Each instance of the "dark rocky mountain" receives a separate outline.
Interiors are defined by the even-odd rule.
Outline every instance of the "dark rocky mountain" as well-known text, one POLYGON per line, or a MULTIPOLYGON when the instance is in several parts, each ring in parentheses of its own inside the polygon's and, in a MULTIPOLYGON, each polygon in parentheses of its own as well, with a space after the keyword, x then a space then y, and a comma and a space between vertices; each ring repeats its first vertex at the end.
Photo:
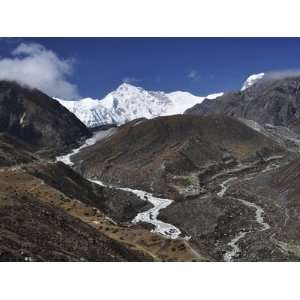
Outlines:
POLYGON ((65 148, 75 147, 80 139, 84 139, 90 136, 89 130, 71 113, 56 101, 46 95, 40 91, 19 85, 18 83, 6 81, 0 81, 0 132, 5 132, 29 144, 34 150, 61 151, 65 148))
POLYGON ((37 158, 37 157, 32 154, 33 150, 29 145, 14 137, 13 137, 6 133, 0 133, 0 167, 4 167, 18 165, 32 162, 38 159, 37 158))
POLYGON ((51 162, 30 154, 28 146, 4 133, 0 140, 0 158, 3 150, 4 156, 0 170, 0 261, 154 261, 176 261, 207 260, 207 258, 200 258, 200 254, 195 255, 181 240, 169 240, 137 225, 131 223, 132 219, 140 212, 150 208, 151 204, 128 192, 100 186, 85 179, 61 162, 51 162), (10 152, 6 152, 6 146, 10 152))
POLYGON ((44 203, 38 199, 26 194, 18 195, 8 191, 3 195, 1 192, 0 201, 0 218, 1 222, 0 247, 0 261, 148 261, 153 259, 149 256, 125 246, 121 243, 109 238, 94 228, 77 218, 72 216, 63 210, 57 208, 51 204, 44 203))
POLYGON ((95 206, 101 206, 101 201, 105 197, 103 192, 87 182, 82 184, 83 179, 62 164, 58 164, 36 161, 35 162, 1 169, 0 176, 0 226, 1 230, 0 239, 0 261, 128 261, 152 260, 152 258, 142 252, 131 248, 109 237, 89 224, 83 217, 96 216, 100 219, 105 217, 95 206), (58 176, 62 176, 59 180, 63 183, 58 184, 58 176), (96 204, 89 207, 88 204, 96 204))
POLYGON ((29 164, 22 166, 23 170, 34 176, 55 189, 62 190, 65 195, 71 198, 76 198, 87 205, 97 208, 114 220, 119 223, 130 222, 137 214, 150 208, 152 206, 147 202, 142 200, 133 194, 125 191, 119 190, 118 191, 107 187, 102 187, 83 178, 80 175, 64 164, 60 162, 56 163, 44 163, 40 162, 37 164, 29 164))
POLYGON ((197 104, 185 112, 187 114, 204 115, 220 113, 234 117, 252 120, 260 124, 269 124, 277 126, 284 126, 289 128, 298 133, 300 133, 300 77, 272 78, 267 77, 260 80, 250 87, 242 91, 225 93, 224 95, 213 100, 205 99, 201 104, 197 104))
POLYGON ((84 149, 78 154, 72 157, 76 168, 85 178, 93 178, 102 180, 106 183, 121 186, 138 188, 173 198, 194 196, 203 193, 203 181, 207 174, 213 174, 230 167, 236 166, 243 162, 249 161, 263 164, 271 155, 285 155, 285 150, 275 142, 235 119, 221 115, 202 117, 187 115, 179 115, 167 117, 159 117, 155 119, 133 121, 119 128, 117 132, 108 138, 99 142, 92 146, 84 149))

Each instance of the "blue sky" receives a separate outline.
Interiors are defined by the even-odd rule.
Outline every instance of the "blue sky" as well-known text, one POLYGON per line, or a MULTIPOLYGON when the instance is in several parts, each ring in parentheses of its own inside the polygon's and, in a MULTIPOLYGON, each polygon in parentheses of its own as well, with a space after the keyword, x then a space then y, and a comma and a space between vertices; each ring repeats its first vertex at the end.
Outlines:
MULTIPOLYGON (((300 38, 13 38, 0 40, 0 72, 1 78, 13 68, 4 59, 13 59, 15 71, 11 76, 20 76, 18 70, 18 63, 27 55, 32 55, 33 51, 26 48, 19 49, 12 55, 13 51, 21 44, 38 44, 43 46, 44 50, 37 50, 41 53, 49 50, 48 54, 53 53, 58 60, 54 61, 62 70, 54 71, 54 80, 50 87, 45 87, 47 92, 53 93, 59 80, 65 80, 64 84, 70 84, 71 86, 60 85, 63 95, 100 98, 114 89, 124 81, 149 89, 166 91, 185 90, 198 95, 206 95, 210 93, 239 89, 246 77, 251 74, 266 71, 274 71, 300 68, 299 56, 300 52, 300 38), (61 61, 65 62, 69 65, 61 65, 61 61), (67 86, 68 92, 64 92, 67 86)), ((36 82, 43 87, 48 83, 40 82, 39 73, 37 75, 36 82)), ((51 67, 51 55, 47 55, 47 67, 51 67)), ((27 68, 27 64, 23 64, 21 68, 27 68)), ((38 72, 43 72, 43 70, 34 70, 38 72)), ((25 69, 23 74, 27 74, 25 69)))

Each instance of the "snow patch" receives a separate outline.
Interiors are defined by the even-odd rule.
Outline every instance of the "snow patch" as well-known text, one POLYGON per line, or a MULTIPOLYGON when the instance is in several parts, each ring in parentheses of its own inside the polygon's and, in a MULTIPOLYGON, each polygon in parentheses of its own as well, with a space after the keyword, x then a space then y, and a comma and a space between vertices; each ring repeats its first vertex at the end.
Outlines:
POLYGON ((212 94, 205 97, 196 96, 188 92, 178 91, 167 93, 159 91, 148 91, 140 87, 138 87, 125 83, 123 83, 114 91, 110 93, 102 99, 97 99, 87 98, 76 101, 68 101, 55 98, 58 101, 81 120, 87 127, 94 127, 105 124, 115 124, 120 125, 139 118, 145 118, 149 119, 161 116, 166 116, 170 115, 181 114, 190 107, 202 102, 205 98, 210 99, 214 99, 223 95, 223 93, 212 94))
POLYGON ((224 95, 224 93, 222 92, 218 93, 211 94, 205 97, 206 99, 213 100, 224 95))
POLYGON ((72 160, 71 162, 71 157, 78 153, 83 149, 90 146, 94 145, 96 142, 108 137, 112 135, 116 130, 116 128, 111 128, 109 129, 104 131, 100 131, 96 133, 90 138, 85 141, 85 143, 78 148, 74 149, 69 153, 68 154, 56 157, 56 161, 60 161, 66 164, 67 165, 72 166, 73 164, 72 160))
POLYGON ((241 91, 244 91, 245 90, 256 83, 260 80, 265 76, 265 73, 257 73, 259 74, 254 74, 248 77, 246 81, 244 83, 241 89, 241 91))

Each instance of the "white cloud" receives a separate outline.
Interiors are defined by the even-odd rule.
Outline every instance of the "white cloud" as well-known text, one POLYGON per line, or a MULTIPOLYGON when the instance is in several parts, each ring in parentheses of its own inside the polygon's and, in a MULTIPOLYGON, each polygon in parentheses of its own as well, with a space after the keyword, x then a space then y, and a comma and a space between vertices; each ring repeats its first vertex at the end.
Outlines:
POLYGON ((141 80, 134 77, 126 77, 122 79, 122 82, 125 83, 132 84, 137 83, 141 80))
POLYGON ((0 80, 14 80, 33 88, 37 88, 44 92, 50 96, 66 99, 79 98, 77 86, 68 81, 68 77, 72 74, 74 62, 74 59, 61 59, 52 51, 39 44, 31 43, 21 43, 17 48, 13 50, 11 58, 0 58, 0 80))
POLYGON ((276 80, 291 77, 299 77, 300 75, 300 69, 286 69, 288 70, 271 71, 266 73, 264 77, 264 80, 269 80, 267 79, 273 80, 271 79, 276 80))
POLYGON ((196 70, 192 70, 188 73, 187 77, 192 80, 196 81, 200 79, 200 75, 198 71, 196 70))

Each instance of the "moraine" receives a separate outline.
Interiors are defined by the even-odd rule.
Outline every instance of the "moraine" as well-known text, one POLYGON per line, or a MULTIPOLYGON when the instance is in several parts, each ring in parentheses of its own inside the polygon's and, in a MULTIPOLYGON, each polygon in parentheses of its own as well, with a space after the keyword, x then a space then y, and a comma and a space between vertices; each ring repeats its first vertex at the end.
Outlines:
MULTIPOLYGON (((166 223, 158 219, 159 214, 160 210, 165 208, 171 204, 174 200, 155 197, 154 195, 145 191, 122 187, 109 186, 98 180, 88 179, 88 180, 101 186, 103 186, 133 193, 141 199, 145 201, 148 201, 154 206, 148 210, 144 212, 139 213, 131 222, 135 224, 141 222, 147 223, 153 225, 154 229, 151 231, 161 234, 166 237, 172 239, 176 239, 181 238, 182 234, 180 230, 172 224, 166 223)), ((113 128, 108 130, 99 132, 95 134, 92 138, 86 140, 84 144, 78 148, 74 149, 69 153, 65 155, 56 157, 56 161, 63 161, 66 165, 73 166, 73 162, 71 161, 71 157, 79 152, 83 149, 90 146, 94 145, 98 141, 108 137, 113 134, 116 129, 113 128)), ((184 239, 189 239, 189 237, 184 237, 184 239)))

